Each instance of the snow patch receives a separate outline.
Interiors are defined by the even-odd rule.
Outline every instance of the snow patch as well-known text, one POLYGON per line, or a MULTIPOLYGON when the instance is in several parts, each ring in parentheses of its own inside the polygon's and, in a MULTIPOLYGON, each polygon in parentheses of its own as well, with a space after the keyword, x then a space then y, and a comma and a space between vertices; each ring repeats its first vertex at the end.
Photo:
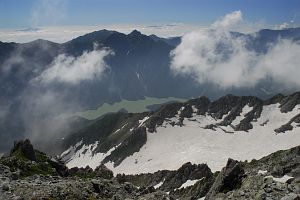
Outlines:
POLYGON ((136 74, 136 75, 138 79, 140 79, 140 75, 137 71, 136 74))
POLYGON ((164 181, 162 181, 157 184, 153 186, 156 190, 157 189, 163 185, 164 181))
POLYGON ((275 181, 282 183, 285 183, 291 179, 295 178, 287 175, 284 175, 284 176, 280 178, 276 178, 272 176, 267 176, 264 178, 271 178, 275 181))
POLYGON ((82 140, 78 142, 73 146, 72 146, 62 153, 60 157, 63 158, 64 161, 66 161, 70 159, 75 153, 76 149, 84 142, 82 140))
POLYGON ((97 147, 99 143, 97 140, 94 144, 87 145, 83 145, 81 148, 81 149, 74 153, 67 163, 68 164, 66 164, 68 168, 77 167, 84 167, 88 166, 94 169, 99 166, 104 159, 106 157, 110 155, 112 151, 113 151, 120 145, 115 146, 105 153, 99 153, 101 152, 95 153, 94 152, 97 147))
POLYGON ((190 180, 188 180, 179 187, 178 189, 186 188, 187 187, 192 186, 199 181, 203 179, 202 177, 202 179, 190 180))
POLYGON ((142 120, 139 120, 139 126, 137 127, 141 127, 149 118, 149 116, 144 117, 142 120))
POLYGON ((259 170, 257 174, 262 175, 266 175, 268 171, 264 170, 259 170))

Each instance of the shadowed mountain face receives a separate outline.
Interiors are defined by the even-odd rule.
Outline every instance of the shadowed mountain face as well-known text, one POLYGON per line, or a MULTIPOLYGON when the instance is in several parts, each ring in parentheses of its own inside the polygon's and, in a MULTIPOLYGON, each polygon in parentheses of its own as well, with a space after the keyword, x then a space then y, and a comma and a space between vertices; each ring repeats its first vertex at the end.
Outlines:
MULTIPOLYGON (((0 43, 0 94, 0 141, 10 141, 17 138, 21 138, 35 130, 44 130, 39 127, 28 126, 29 122, 37 124, 48 124, 49 116, 54 116, 60 113, 94 108, 105 102, 112 103, 123 99, 132 100, 142 99, 146 96, 155 97, 171 97, 189 98, 204 95, 214 99, 228 93, 253 95, 264 98, 280 91, 269 82, 262 83, 253 88, 247 89, 238 89, 222 90, 212 85, 195 83, 190 77, 182 76, 175 76, 170 69, 170 53, 180 42, 181 38, 160 38, 154 35, 147 36, 135 31, 127 35, 113 31, 101 30, 81 36, 63 44, 59 44, 43 40, 38 40, 28 43, 21 44, 15 43, 0 43), (32 81, 48 68, 58 55, 63 54, 77 58, 87 51, 92 51, 96 45, 99 49, 107 48, 114 52, 112 56, 106 57, 105 61, 109 67, 100 79, 85 80, 76 85, 56 82, 45 85, 32 81), (42 97, 52 96, 55 101, 41 109, 42 103, 33 101, 42 99, 48 103, 48 99, 42 97)), ((264 52, 269 44, 275 41, 278 37, 296 40, 300 40, 300 28, 277 31, 271 30, 262 30, 257 33, 258 37, 234 33, 238 37, 247 37, 249 41, 249 48, 253 49, 258 52, 264 52)), ((1 144, 0 152, 9 147, 1 144)))

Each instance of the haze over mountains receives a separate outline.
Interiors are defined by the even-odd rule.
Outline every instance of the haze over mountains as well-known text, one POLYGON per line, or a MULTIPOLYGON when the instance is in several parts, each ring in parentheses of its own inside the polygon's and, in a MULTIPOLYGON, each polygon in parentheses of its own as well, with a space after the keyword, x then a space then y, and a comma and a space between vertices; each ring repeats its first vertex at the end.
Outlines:
MULTIPOLYGON (((16 43, 0 43, 0 63, 1 69, 0 82, 1 86, 0 91, 2 95, 0 100, 1 114, 1 141, 9 141, 25 135, 38 136, 43 129, 47 135, 62 129, 68 129, 68 124, 61 120, 52 120, 53 116, 63 113, 71 112, 94 108, 105 102, 112 103, 123 99, 132 100, 142 99, 146 96, 153 97, 170 97, 189 98, 204 95, 210 98, 215 99, 225 94, 231 93, 239 95, 253 95, 258 97, 265 98, 280 92, 289 93, 297 90, 297 86, 289 87, 272 77, 264 77, 249 87, 243 87, 232 85, 220 88, 220 84, 224 84, 224 80, 220 77, 218 83, 217 76, 211 76, 212 80, 199 81, 202 72, 195 71, 194 75, 182 69, 199 69, 194 67, 174 65, 175 58, 174 52, 181 56, 180 47, 186 43, 180 43, 181 38, 160 38, 154 35, 146 36, 135 30, 128 35, 114 31, 100 30, 74 39, 68 42, 60 44, 42 40, 22 44, 16 43)), ((254 34, 243 34, 235 32, 229 32, 230 36, 226 35, 225 39, 231 38, 247 42, 245 46, 249 51, 254 52, 258 55, 264 55, 280 41, 291 41, 297 45, 300 38, 300 27, 281 30, 262 30, 254 34)), ((220 40, 215 49, 225 60, 230 57, 235 50, 232 43, 224 43, 220 40)), ((1 145, 2 151, 6 149, 6 145, 1 145)), ((182 40, 186 41, 188 36, 184 36, 182 40)), ((243 76, 248 77, 246 72, 243 76)), ((250 77, 252 72, 248 71, 250 77)))

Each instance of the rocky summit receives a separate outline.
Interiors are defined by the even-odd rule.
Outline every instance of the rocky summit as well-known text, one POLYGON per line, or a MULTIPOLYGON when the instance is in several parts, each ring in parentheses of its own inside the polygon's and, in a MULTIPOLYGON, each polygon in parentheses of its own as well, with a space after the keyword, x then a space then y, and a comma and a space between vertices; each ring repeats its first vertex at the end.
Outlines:
POLYGON ((249 162, 245 161, 244 162, 228 159, 226 166, 220 171, 214 172, 205 164, 198 164, 186 163, 176 170, 164 170, 151 173, 132 175, 118 174, 114 176, 111 170, 103 165, 99 165, 94 171, 91 167, 79 168, 67 168, 64 163, 33 148, 29 140, 16 142, 13 149, 9 155, 5 156, 0 159, 0 199, 6 200, 13 199, 47 199, 51 200, 56 199, 108 199, 120 200, 125 199, 157 200, 180 199, 184 200, 203 199, 207 200, 224 199, 263 199, 296 200, 300 199, 300 146, 287 150, 278 151, 260 159, 249 162))

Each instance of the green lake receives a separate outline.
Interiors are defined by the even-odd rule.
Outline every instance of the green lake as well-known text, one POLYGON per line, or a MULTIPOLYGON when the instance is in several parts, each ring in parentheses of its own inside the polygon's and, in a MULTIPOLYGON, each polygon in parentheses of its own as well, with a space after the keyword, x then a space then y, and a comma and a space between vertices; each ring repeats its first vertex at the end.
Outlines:
POLYGON ((146 107, 148 106, 158 104, 164 104, 164 103, 177 101, 182 102, 186 101, 186 99, 181 99, 172 97, 164 98, 159 98, 145 97, 145 99, 141 100, 131 101, 127 100, 123 100, 119 102, 112 104, 105 103, 101 105, 101 106, 94 110, 89 110, 81 112, 76 112, 75 115, 78 116, 91 120, 95 119, 107 113, 116 112, 121 111, 119 110, 124 109, 132 113, 136 113, 140 112, 149 111, 150 110, 146 107))

